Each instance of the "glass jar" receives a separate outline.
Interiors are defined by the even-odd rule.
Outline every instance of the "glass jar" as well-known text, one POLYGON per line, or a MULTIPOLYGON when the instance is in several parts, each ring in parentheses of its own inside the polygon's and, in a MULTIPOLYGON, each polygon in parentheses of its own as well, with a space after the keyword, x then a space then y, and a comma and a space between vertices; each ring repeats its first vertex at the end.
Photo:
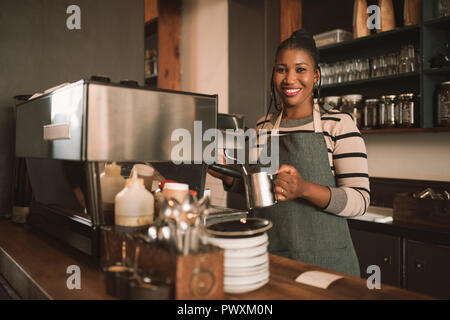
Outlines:
POLYGON ((331 109, 340 110, 342 105, 342 98, 339 96, 327 96, 329 97, 325 97, 324 100, 325 107, 327 110, 331 109))
POLYGON ((416 112, 414 95, 413 93, 410 93, 406 94, 401 94, 399 97, 400 112, 399 123, 401 127, 413 127, 415 124, 415 112, 416 112))
POLYGON ((378 109, 379 99, 366 99, 363 111, 363 115, 362 128, 365 129, 373 129, 377 127, 378 125, 378 109))
POLYGON ((345 112, 349 113, 352 117, 354 121, 356 126, 360 129, 361 129, 362 121, 362 95, 356 94, 352 94, 354 95, 346 95, 342 97, 343 102, 342 111, 345 112))
POLYGON ((438 95, 437 116, 437 125, 440 126, 450 126, 450 81, 448 81, 440 84, 438 91, 438 95))
POLYGON ((383 96, 382 104, 384 105, 384 117, 382 127, 385 128, 393 128, 397 126, 398 126, 399 122, 399 106, 397 103, 397 96, 395 95, 386 95, 388 96, 383 96))

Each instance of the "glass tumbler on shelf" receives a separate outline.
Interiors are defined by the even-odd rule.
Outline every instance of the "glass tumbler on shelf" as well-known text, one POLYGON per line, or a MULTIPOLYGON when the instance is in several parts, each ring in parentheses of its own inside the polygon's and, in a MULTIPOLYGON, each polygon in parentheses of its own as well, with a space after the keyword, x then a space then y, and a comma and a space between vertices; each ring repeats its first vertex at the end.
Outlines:
POLYGON ((358 70, 360 74, 360 79, 369 79, 370 75, 370 59, 368 58, 364 58, 366 59, 361 59, 358 66, 358 70))

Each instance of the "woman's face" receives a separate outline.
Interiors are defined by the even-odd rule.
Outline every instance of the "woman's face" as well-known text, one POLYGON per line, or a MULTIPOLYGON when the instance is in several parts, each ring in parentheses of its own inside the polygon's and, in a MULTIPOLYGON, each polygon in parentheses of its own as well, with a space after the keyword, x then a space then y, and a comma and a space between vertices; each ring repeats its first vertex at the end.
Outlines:
POLYGON ((311 106, 314 83, 318 81, 320 76, 313 59, 306 51, 299 49, 284 49, 278 54, 275 66, 274 75, 274 86, 285 107, 289 108, 294 107, 309 107, 311 106))

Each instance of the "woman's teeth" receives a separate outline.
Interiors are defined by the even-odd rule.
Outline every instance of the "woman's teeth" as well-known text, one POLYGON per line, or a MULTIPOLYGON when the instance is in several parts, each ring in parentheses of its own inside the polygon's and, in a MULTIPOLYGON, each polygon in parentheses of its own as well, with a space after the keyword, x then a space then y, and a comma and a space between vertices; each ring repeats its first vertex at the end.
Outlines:
POLYGON ((286 95, 290 96, 294 96, 295 95, 302 90, 300 89, 284 89, 283 91, 286 95))

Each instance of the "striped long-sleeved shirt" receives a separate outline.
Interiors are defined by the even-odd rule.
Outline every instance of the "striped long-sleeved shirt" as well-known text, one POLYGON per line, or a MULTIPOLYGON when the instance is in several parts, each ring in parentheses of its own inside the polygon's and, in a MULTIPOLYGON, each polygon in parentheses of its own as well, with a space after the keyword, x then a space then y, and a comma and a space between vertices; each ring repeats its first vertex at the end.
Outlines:
MULTIPOLYGON (((342 216, 356 216, 364 214, 370 202, 370 190, 368 172, 367 155, 364 141, 358 129, 349 114, 334 110, 330 110, 329 113, 321 113, 321 118, 322 128, 327 148, 329 161, 331 169, 336 181, 336 188, 330 188, 331 192, 330 202, 324 211, 330 213, 342 216)), ((282 120, 279 127, 279 134, 282 135, 293 131, 314 132, 313 119, 312 115, 303 119, 289 120, 282 120)), ((276 121, 278 114, 270 114, 267 119, 263 118, 259 119, 256 126, 257 130, 263 128, 271 131, 276 121)))

